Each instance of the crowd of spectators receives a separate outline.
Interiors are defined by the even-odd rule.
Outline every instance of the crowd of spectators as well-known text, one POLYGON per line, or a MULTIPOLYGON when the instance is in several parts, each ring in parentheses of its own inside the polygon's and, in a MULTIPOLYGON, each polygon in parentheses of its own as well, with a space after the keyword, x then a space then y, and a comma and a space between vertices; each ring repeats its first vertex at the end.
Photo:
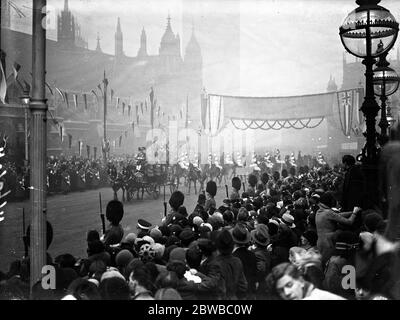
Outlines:
MULTIPOLYGON (((208 181, 205 192, 200 194, 194 212, 187 212, 184 194, 179 191, 173 192, 169 200, 170 211, 156 226, 142 219, 137 220, 137 232, 124 234, 124 208, 121 202, 113 200, 108 203, 105 214, 109 224, 104 236, 95 230, 88 231, 87 239, 87 258, 78 259, 67 252, 56 257, 47 256, 47 262, 56 268, 56 289, 44 289, 40 280, 29 293, 29 257, 13 262, 8 271, 0 274, 0 299, 137 300, 231 300, 354 299, 398 299, 399 284, 392 279, 388 261, 394 257, 396 245, 382 237, 387 223, 378 209, 366 209, 363 177, 352 156, 344 156, 341 167, 320 169, 316 172, 303 168, 281 176, 279 172, 248 176, 246 191, 241 190, 244 181, 237 177, 232 179, 230 196, 218 204, 215 198, 218 188, 214 181, 208 181)), ((52 226, 47 223, 47 245, 50 246, 53 234, 52 226)))

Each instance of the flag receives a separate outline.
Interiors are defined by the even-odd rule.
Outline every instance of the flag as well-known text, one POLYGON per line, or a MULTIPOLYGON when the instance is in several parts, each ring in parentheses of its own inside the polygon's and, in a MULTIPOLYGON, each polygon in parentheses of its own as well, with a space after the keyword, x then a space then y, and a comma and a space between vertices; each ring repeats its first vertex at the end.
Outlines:
POLYGON ((94 155, 94 160, 96 160, 97 152, 97 147, 93 147, 94 155))
POLYGON ((75 106, 75 109, 78 109, 78 98, 77 94, 73 94, 73 98, 75 106))
POLYGON ((120 99, 118 96, 116 99, 116 105, 115 107, 117 110, 119 105, 120 99))
POLYGON ((93 93, 96 99, 96 106, 97 106, 96 110, 98 111, 99 107, 98 103, 99 103, 97 94, 94 89, 93 91, 92 89, 91 93, 93 93))
POLYGON ((122 139, 122 134, 119 138, 119 147, 121 147, 122 139))
POLYGON ((64 92, 65 101, 67 106, 68 109, 69 107, 69 103, 68 96, 67 92, 64 92))
POLYGON ((125 102, 123 102, 122 105, 122 113, 124 116, 125 108, 125 102))
POLYGON ((78 142, 78 146, 79 156, 83 155, 82 154, 82 150, 83 142, 79 140, 78 142))
POLYGON ((72 135, 68 134, 68 138, 69 142, 68 141, 69 144, 68 145, 70 150, 72 146, 72 135))
POLYGON ((99 86, 97 86, 102 94, 103 94, 103 92, 100 84, 97 85, 99 86))
POLYGON ((149 96, 150 98, 150 119, 151 127, 153 130, 154 124, 154 105, 155 107, 154 100, 154 92, 152 86, 151 89, 149 96))
POLYGON ((59 88, 55 87, 56 91, 59 93, 63 100, 64 103, 65 101, 65 97, 61 90, 59 88))
POLYGON ((90 146, 88 145, 86 146, 87 152, 87 158, 90 158, 90 146))
POLYGON ((18 75, 18 73, 21 67, 17 62, 14 62, 13 67, 13 72, 15 81, 16 80, 18 75))
POLYGON ((61 142, 65 141, 64 140, 64 129, 62 124, 60 124, 59 126, 60 132, 60 134, 61 142))
POLYGON ((143 116, 143 102, 141 102, 141 112, 143 116))
POLYGON ((6 99, 7 87, 6 80, 2 64, 0 61, 0 101, 4 104, 6 103, 6 99))
POLYGON ((131 113, 131 105, 128 105, 128 117, 130 117, 131 113))
POLYGON ((188 96, 187 94, 186 105, 186 115, 185 124, 185 128, 188 128, 188 123, 189 119, 188 110, 189 106, 188 105, 188 96))
POLYGON ((84 104, 85 110, 89 109, 88 108, 87 102, 87 98, 86 93, 83 94, 84 104))

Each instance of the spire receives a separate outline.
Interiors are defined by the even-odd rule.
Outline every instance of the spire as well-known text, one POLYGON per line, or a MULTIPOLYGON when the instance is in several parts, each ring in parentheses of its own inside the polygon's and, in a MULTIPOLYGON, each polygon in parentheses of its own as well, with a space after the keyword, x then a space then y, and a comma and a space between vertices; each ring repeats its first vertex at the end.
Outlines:
POLYGON ((168 12, 167 22, 168 20, 167 25, 167 30, 168 28, 171 29, 171 25, 170 22, 171 18, 169 13, 168 12))
POLYGON ((121 29, 120 21, 120 17, 118 17, 117 26, 117 32, 122 32, 121 29))
POLYGON ((64 0, 64 11, 67 12, 69 11, 68 4, 68 0, 64 0))
POLYGON ((140 40, 140 47, 138 51, 138 56, 140 57, 144 57, 148 55, 147 52, 147 40, 146 33, 144 27, 142 29, 140 40))
POLYGON ((118 16, 117 25, 117 29, 115 35, 115 56, 119 57, 124 55, 123 52, 123 34, 121 30, 120 16, 119 18, 118 16))
POLYGON ((97 33, 97 44, 96 51, 97 51, 101 52, 100 41, 99 33, 97 33))

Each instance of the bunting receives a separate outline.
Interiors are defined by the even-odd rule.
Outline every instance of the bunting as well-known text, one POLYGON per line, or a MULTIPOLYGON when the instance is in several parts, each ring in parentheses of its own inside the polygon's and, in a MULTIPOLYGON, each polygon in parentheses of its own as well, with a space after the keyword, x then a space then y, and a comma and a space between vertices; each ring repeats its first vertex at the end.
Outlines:
POLYGON ((68 134, 68 144, 70 150, 72 146, 72 135, 70 134, 68 134))
POLYGON ((124 115, 125 109, 125 102, 123 102, 122 105, 122 115, 124 115))
POLYGON ((143 116, 143 102, 141 102, 141 112, 143 116))
POLYGON ((88 110, 87 99, 87 97, 86 92, 84 95, 83 93, 84 105, 85 110, 88 110))
POLYGON ((96 101, 96 107, 97 105, 96 109, 98 112, 99 108, 99 102, 97 94, 94 89, 93 91, 92 89, 91 93, 93 93, 95 97, 96 101))
POLYGON ((18 76, 18 73, 21 67, 17 62, 14 62, 13 67, 13 72, 15 81, 16 80, 18 76))
POLYGON ((59 88, 55 87, 56 91, 59 93, 63 100, 64 103, 65 101, 65 97, 63 93, 59 88))
POLYGON ((68 93, 66 92, 64 92, 65 101, 67 106, 68 109, 69 107, 68 93))
POLYGON ((102 94, 103 96, 103 92, 100 84, 97 85, 99 86, 97 86, 102 94))
POLYGON ((75 107, 75 109, 78 109, 78 98, 77 94, 73 94, 73 99, 75 107))
POLYGON ((79 155, 81 158, 82 154, 82 149, 83 143, 80 139, 78 142, 78 147, 79 155))
POLYGON ((0 61, 0 101, 4 104, 6 103, 6 99, 7 87, 6 80, 2 64, 0 61))
POLYGON ((151 127, 153 130, 154 124, 154 92, 152 86, 151 89, 149 96, 150 98, 150 121, 151 127))

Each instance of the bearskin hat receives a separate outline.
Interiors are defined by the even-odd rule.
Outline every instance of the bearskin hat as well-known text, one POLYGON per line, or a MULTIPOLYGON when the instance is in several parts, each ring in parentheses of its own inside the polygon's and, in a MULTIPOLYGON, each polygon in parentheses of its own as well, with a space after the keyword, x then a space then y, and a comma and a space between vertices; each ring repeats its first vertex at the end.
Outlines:
POLYGON ((124 210, 123 205, 120 201, 116 200, 112 200, 107 204, 106 211, 106 218, 114 225, 118 225, 119 223, 122 219, 124 214, 124 210))
POLYGON ((174 191, 171 196, 169 202, 170 206, 175 210, 177 211, 180 206, 183 205, 184 201, 184 194, 180 191, 174 191))
POLYGON ((232 187, 236 189, 238 191, 240 190, 241 186, 241 181, 239 177, 233 177, 232 180, 232 187))
POLYGON ((267 172, 264 172, 261 177, 261 181, 264 185, 268 183, 269 179, 269 176, 267 172))
POLYGON ((257 176, 253 175, 255 174, 250 174, 248 177, 248 182, 250 186, 255 187, 257 183, 258 179, 257 176))
POLYGON ((213 198, 216 195, 217 191, 217 186, 215 182, 213 181, 208 181, 206 187, 206 192, 209 193, 213 198))

